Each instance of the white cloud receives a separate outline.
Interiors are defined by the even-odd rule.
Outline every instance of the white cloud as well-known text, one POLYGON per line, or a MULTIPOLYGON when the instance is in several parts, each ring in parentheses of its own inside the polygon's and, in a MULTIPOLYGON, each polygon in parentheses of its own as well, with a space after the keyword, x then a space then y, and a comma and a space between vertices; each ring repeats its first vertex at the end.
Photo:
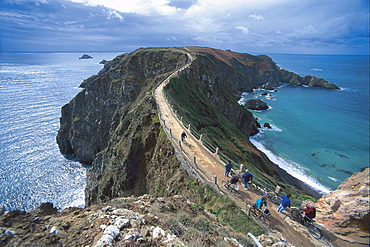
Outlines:
POLYGON ((247 27, 239 26, 235 28, 241 30, 243 34, 249 34, 250 32, 248 28, 247 27))
POLYGON ((113 18, 118 18, 122 23, 124 19, 117 11, 111 10, 107 10, 109 11, 105 11, 103 12, 108 20, 115 19, 113 18))
POLYGON ((69 1, 80 3, 91 6, 103 6, 120 12, 127 13, 134 13, 146 15, 154 14, 167 15, 174 14, 178 9, 174 7, 169 5, 170 1, 168 0, 131 0, 127 1, 115 0, 71 0, 69 1))
POLYGON ((167 41, 178 41, 178 39, 174 36, 173 36, 169 38, 166 38, 167 41))
POLYGON ((260 21, 265 19, 264 18, 262 15, 251 14, 253 15, 249 15, 249 18, 251 18, 256 21, 260 21))

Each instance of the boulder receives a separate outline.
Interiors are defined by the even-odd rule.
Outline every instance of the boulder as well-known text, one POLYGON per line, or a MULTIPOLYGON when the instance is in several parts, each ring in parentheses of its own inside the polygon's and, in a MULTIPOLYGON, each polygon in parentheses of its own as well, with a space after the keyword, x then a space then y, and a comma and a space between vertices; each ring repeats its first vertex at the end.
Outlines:
POLYGON ((265 110, 269 108, 269 107, 265 102, 260 99, 250 99, 245 102, 245 106, 247 109, 256 110, 265 110))
POLYGON ((263 127, 271 129, 272 128, 270 124, 268 123, 264 123, 263 127))
POLYGON ((316 220, 328 229, 347 241, 363 243, 368 243, 370 232, 370 228, 369 224, 370 218, 369 210, 370 206, 369 198, 370 180, 369 172, 370 168, 367 168, 362 171, 354 174, 343 182, 338 188, 338 189, 320 198, 316 204, 316 208, 318 209, 316 220))

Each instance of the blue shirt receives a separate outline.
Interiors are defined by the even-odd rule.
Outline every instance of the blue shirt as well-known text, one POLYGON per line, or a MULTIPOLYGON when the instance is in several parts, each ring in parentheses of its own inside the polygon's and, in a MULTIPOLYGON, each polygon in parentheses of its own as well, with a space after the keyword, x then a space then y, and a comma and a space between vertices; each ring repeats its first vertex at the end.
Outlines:
POLYGON ((267 201, 263 201, 262 198, 260 198, 256 200, 255 204, 258 209, 261 209, 264 204, 267 208, 267 201))
POLYGON ((242 177, 243 179, 244 177, 244 181, 247 182, 251 180, 252 180, 253 176, 252 174, 248 172, 248 173, 243 174, 242 177))
POLYGON ((283 207, 290 207, 290 200, 286 195, 282 195, 281 198, 282 198, 282 202, 281 203, 283 207))
POLYGON ((230 169, 234 166, 230 163, 229 163, 224 166, 228 169, 230 169))

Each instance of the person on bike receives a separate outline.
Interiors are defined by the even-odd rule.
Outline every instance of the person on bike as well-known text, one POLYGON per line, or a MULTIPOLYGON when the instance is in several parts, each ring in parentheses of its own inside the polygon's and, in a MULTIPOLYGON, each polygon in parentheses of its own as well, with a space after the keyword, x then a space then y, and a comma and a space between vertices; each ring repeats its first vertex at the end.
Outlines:
POLYGON ((307 221, 312 221, 312 219, 316 217, 316 210, 313 204, 307 204, 305 208, 304 209, 304 220, 307 221))
POLYGON ((250 180, 251 182, 253 178, 253 175, 247 170, 245 170, 245 172, 242 176, 244 184, 244 188, 247 189, 248 189, 248 186, 247 186, 250 180))
POLYGON ((266 197, 262 196, 264 197, 262 197, 256 200, 253 206, 260 210, 262 210, 263 205, 265 205, 266 209, 267 207, 267 201, 266 197))
POLYGON ((238 184, 237 184, 239 180, 239 177, 236 175, 234 175, 230 180, 228 184, 229 187, 231 184, 232 184, 235 190, 238 190, 238 184))
POLYGON ((286 209, 288 206, 290 209, 291 205, 290 206, 291 202, 290 199, 291 195, 292 194, 288 194, 286 195, 282 195, 281 198, 282 200, 280 205, 277 210, 278 212, 282 213, 282 211, 286 209))
POLYGON ((186 133, 185 132, 184 130, 181 135, 181 139, 183 143, 187 137, 186 133))
POLYGON ((230 173, 233 166, 234 165, 230 162, 232 161, 228 161, 228 162, 225 166, 225 174, 224 175, 228 177, 230 173))

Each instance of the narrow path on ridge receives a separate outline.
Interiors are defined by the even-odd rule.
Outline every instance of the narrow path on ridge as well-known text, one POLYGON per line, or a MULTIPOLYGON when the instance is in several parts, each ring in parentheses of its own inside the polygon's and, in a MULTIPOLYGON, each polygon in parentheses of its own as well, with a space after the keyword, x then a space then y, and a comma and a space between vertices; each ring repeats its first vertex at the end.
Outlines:
MULTIPOLYGON (((174 72, 157 87, 153 93, 159 109, 166 124, 172 131, 172 135, 178 139, 180 139, 181 134, 184 130, 188 136, 187 141, 187 145, 182 145, 182 148, 192 157, 196 157, 196 161, 201 170, 206 171, 209 181, 216 175, 220 188, 222 181, 231 179, 224 175, 225 168, 223 163, 213 154, 207 149, 187 130, 176 116, 169 105, 164 95, 163 88, 168 83, 170 78, 176 76, 181 71, 185 69, 191 65, 192 61, 191 55, 187 53, 189 61, 186 65, 174 72)), ((288 242, 296 247, 305 246, 338 246, 329 243, 328 241, 324 239, 316 240, 308 233, 307 228, 290 219, 287 212, 283 214, 277 212, 277 207, 270 201, 268 201, 268 206, 271 212, 269 219, 271 223, 271 227, 270 230, 276 230, 281 233, 288 242)), ((229 194, 227 195, 236 202, 240 207, 245 209, 245 203, 247 200, 253 202, 260 196, 254 192, 247 190, 245 190, 243 186, 239 186, 239 191, 241 195, 241 201, 237 200, 229 194)), ((171 138, 169 138, 173 145, 180 146, 171 138)))

